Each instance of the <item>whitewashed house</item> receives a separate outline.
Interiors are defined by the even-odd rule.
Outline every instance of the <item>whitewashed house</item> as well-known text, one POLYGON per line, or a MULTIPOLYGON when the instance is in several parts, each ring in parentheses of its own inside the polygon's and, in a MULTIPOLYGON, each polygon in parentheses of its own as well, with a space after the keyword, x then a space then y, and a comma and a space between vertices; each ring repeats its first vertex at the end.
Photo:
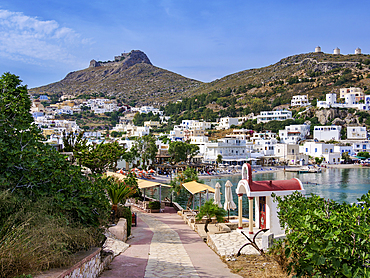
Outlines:
POLYGON ((297 144, 285 144, 279 143, 275 145, 275 151, 274 155, 278 158, 279 162, 285 162, 289 165, 295 165, 299 164, 300 165, 304 165, 308 164, 308 160, 309 158, 307 154, 300 153, 299 150, 299 145, 297 144))
POLYGON ((295 95, 297 96, 293 96, 291 100, 291 106, 298 106, 303 107, 301 106, 306 106, 310 105, 310 103, 308 99, 308 95, 295 95))
POLYGON ((234 126, 238 125, 239 122, 238 118, 226 117, 222 117, 224 118, 220 118, 220 121, 216 129, 220 130, 223 129, 228 129, 232 127, 230 126, 236 125, 234 126))
POLYGON ((336 153, 340 153, 342 155, 343 153, 347 153, 351 156, 355 156, 355 151, 354 153, 353 147, 352 145, 348 146, 335 145, 334 148, 334 152, 336 153))
POLYGON ((209 142, 205 144, 204 161, 207 162, 211 162, 211 163, 216 161, 219 154, 222 155, 223 161, 224 162, 234 163, 241 164, 247 160, 247 147, 246 141, 234 138, 223 138, 216 141, 218 142, 209 142))
POLYGON ((294 125, 286 126, 284 130, 279 130, 279 135, 281 144, 282 143, 291 144, 295 144, 302 140, 303 140, 307 139, 305 138, 310 135, 310 125, 302 124, 304 125, 294 125))
POLYGON ((366 140, 367 138, 367 132, 366 127, 358 126, 350 126, 348 127, 347 128, 347 139, 358 140, 366 140))
POLYGON ((261 122, 265 123, 274 120, 283 121, 289 119, 293 119, 292 116, 292 112, 287 110, 278 110, 276 111, 262 111, 259 113, 261 114, 256 116, 257 122, 257 123, 261 123, 261 122))
POLYGON ((175 126, 174 126, 173 130, 170 131, 170 135, 169 138, 173 141, 183 141, 184 139, 185 134, 184 129, 185 131, 184 127, 180 126, 181 125, 177 125, 175 126))
POLYGON ((313 139, 321 141, 321 140, 326 141, 333 140, 337 141, 341 139, 341 126, 332 125, 330 126, 316 126, 315 125, 314 130, 313 139))
POLYGON ((265 156, 270 156, 274 155, 275 151, 275 148, 277 143, 277 139, 273 138, 271 139, 260 139, 255 141, 253 147, 254 150, 265 156))
POLYGON ((324 158, 324 161, 329 164, 339 164, 340 162, 341 157, 341 153, 337 152, 335 152, 334 148, 334 144, 328 144, 320 142, 305 142, 303 146, 299 146, 299 152, 313 157, 324 158))
POLYGON ((352 145, 354 153, 363 152, 370 152, 370 142, 368 141, 361 141, 363 142, 353 143, 352 145))

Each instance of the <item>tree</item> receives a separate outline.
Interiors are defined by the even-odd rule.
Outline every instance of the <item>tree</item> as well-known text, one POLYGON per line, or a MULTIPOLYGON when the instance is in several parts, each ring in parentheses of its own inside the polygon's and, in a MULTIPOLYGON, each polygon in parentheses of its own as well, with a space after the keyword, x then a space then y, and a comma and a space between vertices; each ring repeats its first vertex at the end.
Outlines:
POLYGON ((359 152, 358 151, 357 156, 366 158, 366 159, 370 157, 370 156, 369 152, 359 152))
POLYGON ((79 165, 84 166, 90 169, 92 173, 103 174, 108 168, 112 168, 115 172, 117 169, 117 164, 118 160, 122 158, 126 152, 125 148, 119 145, 117 141, 113 142, 105 143, 104 141, 99 144, 94 145, 94 144, 87 145, 86 141, 83 141, 81 145, 76 145, 74 149, 74 157, 78 160, 79 165))
POLYGON ((217 165, 223 162, 222 161, 223 158, 221 154, 218 154, 217 157, 216 161, 217 165))
POLYGON ((190 162, 193 157, 199 152, 199 146, 185 142, 179 141, 173 141, 175 142, 170 142, 168 151, 171 156, 172 154, 171 160, 175 163, 177 163, 181 161, 186 162, 190 162))
POLYGON ((155 138, 151 135, 144 135, 144 136, 137 138, 134 146, 132 147, 134 148, 133 152, 137 152, 141 160, 141 162, 143 169, 146 169, 146 166, 149 165, 149 161, 154 161, 158 151, 158 147, 157 147, 155 138))
POLYGON ((348 153, 349 152, 344 152, 343 151, 342 156, 341 158, 346 162, 352 161, 351 160, 351 159, 348 153))
POLYGON ((206 201, 204 205, 200 207, 199 213, 197 214, 196 219, 197 220, 202 220, 205 215, 206 219, 206 222, 204 228, 204 229, 207 234, 208 230, 208 224, 212 221, 211 219, 212 217, 216 217, 217 222, 223 223, 224 221, 224 217, 225 217, 227 213, 226 212, 223 208, 218 207, 218 205, 214 204, 213 203, 213 199, 209 199, 211 200, 206 201))
POLYGON ((115 177, 107 177, 106 176, 105 181, 107 184, 107 192, 112 204, 112 210, 114 210, 116 215, 117 210, 117 206, 120 202, 124 204, 127 198, 133 195, 137 190, 137 181, 136 183, 136 187, 132 183, 130 179, 125 179, 122 181, 115 177))
MULTIPOLYGON (((72 165, 66 161, 64 156, 57 152, 53 147, 43 143, 43 137, 37 126, 31 124, 33 120, 30 111, 31 105, 26 86, 21 85, 19 77, 6 72, 0 78, 0 191, 9 190, 14 196, 36 202, 41 198, 49 198, 53 206, 54 213, 85 225, 99 226, 106 217, 108 212, 108 200, 105 195, 101 181, 95 177, 87 177, 82 174, 80 167, 72 165)), ((5 214, 0 217, 7 217, 5 214)))

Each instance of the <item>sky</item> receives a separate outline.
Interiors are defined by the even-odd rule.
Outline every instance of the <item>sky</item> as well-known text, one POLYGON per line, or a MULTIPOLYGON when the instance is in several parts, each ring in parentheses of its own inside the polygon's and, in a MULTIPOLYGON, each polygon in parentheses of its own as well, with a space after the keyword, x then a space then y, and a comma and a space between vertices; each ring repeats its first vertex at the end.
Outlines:
POLYGON ((339 47, 342 54, 353 54, 356 48, 360 47, 365 54, 370 53, 369 19, 370 1, 360 0, 354 2, 346 0, 297 1, 279 0, 270 1, 230 0, 137 0, 133 1, 115 0, 106 1, 82 0, 44 0, 27 1, 23 0, 2 0, 0 4, 0 73, 9 72, 18 75, 30 89, 62 80, 69 72, 87 68, 91 59, 106 61, 131 50, 140 50, 146 53, 153 65, 160 67, 190 78, 205 82, 209 82, 240 71, 271 65, 286 57, 297 54, 313 52, 316 46, 320 46, 325 53, 333 53, 334 48, 339 47))

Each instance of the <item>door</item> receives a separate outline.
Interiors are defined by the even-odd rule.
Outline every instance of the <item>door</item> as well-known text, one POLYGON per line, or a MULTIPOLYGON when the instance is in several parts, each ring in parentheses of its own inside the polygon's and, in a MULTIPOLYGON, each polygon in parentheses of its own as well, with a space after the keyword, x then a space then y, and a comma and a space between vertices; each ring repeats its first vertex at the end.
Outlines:
POLYGON ((266 197, 259 197, 259 207, 260 219, 259 218, 260 227, 258 228, 262 229, 266 229, 266 197))

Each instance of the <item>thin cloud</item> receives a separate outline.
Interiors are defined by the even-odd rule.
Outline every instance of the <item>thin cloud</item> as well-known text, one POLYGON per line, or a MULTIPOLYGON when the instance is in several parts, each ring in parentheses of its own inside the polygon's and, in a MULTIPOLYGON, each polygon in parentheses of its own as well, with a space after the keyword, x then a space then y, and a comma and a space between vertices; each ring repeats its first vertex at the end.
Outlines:
POLYGON ((35 64, 39 64, 41 60, 59 62, 70 64, 76 64, 76 57, 70 54, 68 50, 76 45, 89 43, 89 40, 80 38, 80 35, 70 28, 60 27, 56 21, 52 20, 44 21, 34 17, 27 16, 20 12, 13 12, 6 10, 0 10, 0 56, 10 59, 35 64))

